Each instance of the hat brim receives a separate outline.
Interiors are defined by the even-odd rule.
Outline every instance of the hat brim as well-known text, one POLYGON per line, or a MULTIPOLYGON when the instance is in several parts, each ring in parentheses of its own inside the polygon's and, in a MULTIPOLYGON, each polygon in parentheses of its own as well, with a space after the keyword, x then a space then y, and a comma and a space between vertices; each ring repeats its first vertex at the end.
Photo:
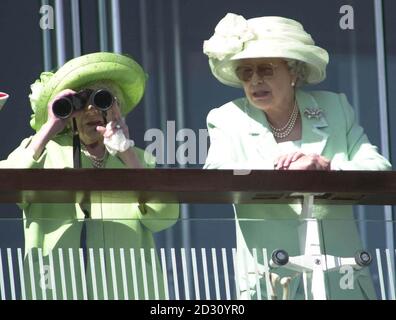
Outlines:
POLYGON ((328 61, 328 52, 319 47, 311 45, 306 45, 297 47, 292 45, 281 45, 277 42, 271 43, 266 42, 265 47, 258 41, 252 41, 248 47, 236 54, 228 57, 222 60, 213 59, 209 59, 209 63, 213 74, 220 82, 229 86, 240 88, 242 85, 240 81, 236 76, 235 72, 236 62, 242 59, 267 58, 272 58, 291 59, 304 62, 307 67, 306 83, 315 84, 323 81, 326 77, 326 68, 328 61))
POLYGON ((65 89, 79 89, 89 84, 99 81, 105 80, 114 82, 122 91, 121 112, 124 115, 130 112, 139 102, 143 96, 147 77, 140 65, 130 58, 126 56, 118 54, 105 52, 100 52, 82 56, 71 60, 65 64, 45 83, 40 95, 35 102, 35 113, 31 122, 32 127, 36 130, 40 129, 47 119, 47 104, 61 91, 65 89))

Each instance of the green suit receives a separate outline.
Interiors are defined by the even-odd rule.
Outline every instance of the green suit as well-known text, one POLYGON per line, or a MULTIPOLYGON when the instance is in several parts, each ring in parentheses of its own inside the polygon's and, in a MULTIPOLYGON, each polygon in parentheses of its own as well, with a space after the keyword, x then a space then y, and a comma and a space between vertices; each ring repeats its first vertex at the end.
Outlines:
MULTIPOLYGON (((301 151, 306 154, 315 153, 330 159, 332 168, 336 170, 391 170, 391 164, 377 152, 377 148, 370 143, 362 128, 356 122, 354 113, 344 94, 337 94, 323 91, 309 92, 298 90, 296 96, 302 120, 302 128, 301 151), (318 108, 323 111, 323 116, 309 118, 305 115, 312 109, 318 108)), ((240 98, 210 111, 207 118, 207 124, 211 141, 205 168, 210 169, 273 169, 276 159, 281 153, 267 122, 264 112, 250 105, 246 98, 240 98)), ((286 205, 235 205, 237 235, 238 281, 242 297, 256 296, 256 279, 254 271, 253 248, 257 248, 258 268, 263 266, 263 248, 267 249, 268 256, 275 249, 284 249, 292 256, 302 255, 302 249, 299 244, 298 229, 305 223, 298 219, 301 212, 301 203, 286 205)), ((353 257, 357 250, 363 249, 356 226, 351 206, 318 206, 314 207, 314 216, 321 221, 321 247, 322 253, 340 257, 353 257)), ((342 275, 338 272, 327 272, 327 296, 332 299, 354 299, 375 298, 375 292, 367 269, 355 274, 353 288, 343 289, 339 285, 342 275)), ((304 297, 301 289, 301 277, 295 276, 290 285, 291 298, 298 299, 304 297)), ((261 296, 266 297, 265 281, 261 278, 261 296)), ((282 294, 277 287, 278 296, 282 294)), ((286 274, 286 270, 279 273, 286 274)))
MULTIPOLYGON (((91 218, 86 221, 86 257, 79 251, 84 218, 84 214, 80 205, 73 203, 20 203, 24 216, 25 238, 25 289, 27 298, 66 299, 78 298, 99 299, 146 299, 164 298, 163 278, 159 261, 154 250, 155 246, 152 233, 172 226, 177 220, 179 213, 178 205, 168 204, 145 204, 145 212, 140 211, 138 203, 114 203, 103 194, 98 194, 98 200, 81 206, 89 211, 91 218), (29 270, 30 252, 32 263, 29 270), (86 262, 85 266, 80 265, 82 261, 86 262)), ((73 168, 72 148, 70 136, 62 135, 49 142, 40 158, 36 162, 26 149, 32 138, 25 139, 18 148, 9 155, 8 159, 0 162, 0 168, 73 168)), ((145 156, 143 150, 135 148, 140 161, 148 168, 155 167, 154 158, 145 156)), ((116 156, 109 156, 106 162, 105 168, 126 168, 123 162, 116 156)), ((92 168, 90 160, 82 153, 82 168, 92 168)))

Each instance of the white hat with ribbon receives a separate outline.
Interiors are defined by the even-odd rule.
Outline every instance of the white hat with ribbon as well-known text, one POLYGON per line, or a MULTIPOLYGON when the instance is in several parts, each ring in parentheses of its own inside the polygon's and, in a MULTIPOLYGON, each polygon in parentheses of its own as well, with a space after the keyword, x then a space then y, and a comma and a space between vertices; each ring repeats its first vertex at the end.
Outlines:
POLYGON ((235 73, 235 62, 241 59, 260 58, 278 58, 291 59, 304 62, 306 71, 305 79, 306 83, 313 84, 318 83, 326 78, 326 67, 329 61, 329 56, 327 51, 317 46, 310 35, 306 32, 301 24, 294 20, 282 17, 270 16, 259 17, 246 20, 243 16, 230 13, 228 13, 216 26, 214 35, 208 40, 204 41, 203 48, 204 53, 209 57, 209 62, 212 73, 218 80, 224 84, 235 87, 242 87, 241 83, 235 73))

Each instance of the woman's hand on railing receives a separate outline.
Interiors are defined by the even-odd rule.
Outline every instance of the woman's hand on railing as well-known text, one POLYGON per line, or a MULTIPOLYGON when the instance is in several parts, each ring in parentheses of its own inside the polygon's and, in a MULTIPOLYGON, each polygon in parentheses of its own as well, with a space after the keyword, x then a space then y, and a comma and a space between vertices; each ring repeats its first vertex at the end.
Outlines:
POLYGON ((326 170, 326 171, 330 170, 330 160, 320 155, 316 154, 312 154, 306 155, 300 152, 292 153, 280 156, 277 160, 275 167, 276 170, 326 170))

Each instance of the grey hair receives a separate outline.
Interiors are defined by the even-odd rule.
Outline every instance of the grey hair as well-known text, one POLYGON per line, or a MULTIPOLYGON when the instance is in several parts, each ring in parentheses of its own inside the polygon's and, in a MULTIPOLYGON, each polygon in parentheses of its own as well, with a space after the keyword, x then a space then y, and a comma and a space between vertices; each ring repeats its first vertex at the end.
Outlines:
POLYGON ((288 65, 290 72, 296 75, 297 77, 296 83, 296 87, 300 87, 308 82, 305 80, 307 79, 308 73, 306 63, 298 60, 289 59, 285 59, 288 65))

